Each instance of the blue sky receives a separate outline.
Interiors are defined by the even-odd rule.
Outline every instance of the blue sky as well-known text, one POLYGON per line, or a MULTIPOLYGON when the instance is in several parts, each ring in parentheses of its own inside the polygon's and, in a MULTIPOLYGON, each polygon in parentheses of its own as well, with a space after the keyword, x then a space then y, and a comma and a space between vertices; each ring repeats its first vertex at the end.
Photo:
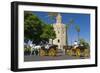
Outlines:
MULTIPOLYGON (((75 29, 75 25, 78 25, 80 28, 80 38, 84 38, 87 42, 90 42, 90 14, 86 14, 76 13, 60 13, 62 17, 62 23, 64 24, 68 24, 70 19, 73 19, 74 21, 74 22, 70 27, 68 31, 68 43, 71 44, 76 40, 77 40, 77 33, 75 29)), ((32 12, 35 14, 43 21, 48 24, 52 24, 56 22, 55 20, 51 20, 49 16, 48 17, 48 12, 32 12)))

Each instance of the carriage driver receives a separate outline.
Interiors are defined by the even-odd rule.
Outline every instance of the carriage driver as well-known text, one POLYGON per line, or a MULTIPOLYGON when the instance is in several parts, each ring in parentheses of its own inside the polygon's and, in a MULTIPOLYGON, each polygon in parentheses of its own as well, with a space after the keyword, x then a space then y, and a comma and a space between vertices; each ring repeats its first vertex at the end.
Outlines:
POLYGON ((74 46, 73 47, 74 49, 79 46, 77 41, 74 41, 74 46))

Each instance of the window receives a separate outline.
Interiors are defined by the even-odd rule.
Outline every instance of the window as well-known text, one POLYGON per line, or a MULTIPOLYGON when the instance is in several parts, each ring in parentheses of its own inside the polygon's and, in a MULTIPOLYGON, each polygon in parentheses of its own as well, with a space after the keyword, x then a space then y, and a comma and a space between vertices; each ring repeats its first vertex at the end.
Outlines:
POLYGON ((58 32, 59 34, 59 31, 58 32))
POLYGON ((58 40, 58 44, 60 42, 59 38, 58 40))

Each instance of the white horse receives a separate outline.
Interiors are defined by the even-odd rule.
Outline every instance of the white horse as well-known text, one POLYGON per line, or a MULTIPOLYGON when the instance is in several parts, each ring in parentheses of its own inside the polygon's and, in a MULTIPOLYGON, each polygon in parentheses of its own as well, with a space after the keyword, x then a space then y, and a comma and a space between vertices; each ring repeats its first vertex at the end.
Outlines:
POLYGON ((46 46, 45 44, 45 49, 50 49, 48 48, 52 45, 47 44, 46 46))
POLYGON ((41 46, 40 45, 30 44, 32 45, 31 48, 31 56, 35 49, 36 51, 37 49, 38 53, 40 48, 41 50, 41 46))
POLYGON ((33 42, 30 40, 29 39, 27 43, 24 43, 24 45, 26 48, 30 48, 31 50, 29 51, 31 51, 30 55, 32 55, 33 49, 32 47, 35 45, 31 43, 33 42))

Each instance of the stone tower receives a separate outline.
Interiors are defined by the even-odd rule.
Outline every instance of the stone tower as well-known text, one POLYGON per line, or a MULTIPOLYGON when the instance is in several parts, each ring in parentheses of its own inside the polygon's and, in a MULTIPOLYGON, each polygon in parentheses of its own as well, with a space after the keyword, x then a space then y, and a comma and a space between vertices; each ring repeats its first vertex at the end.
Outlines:
POLYGON ((53 24, 54 30, 56 34, 56 38, 53 40, 53 44, 58 45, 58 49, 63 49, 63 46, 67 45, 66 44, 66 28, 64 24, 62 24, 62 17, 60 13, 58 13, 58 15, 56 17, 56 22, 57 23, 53 24))

